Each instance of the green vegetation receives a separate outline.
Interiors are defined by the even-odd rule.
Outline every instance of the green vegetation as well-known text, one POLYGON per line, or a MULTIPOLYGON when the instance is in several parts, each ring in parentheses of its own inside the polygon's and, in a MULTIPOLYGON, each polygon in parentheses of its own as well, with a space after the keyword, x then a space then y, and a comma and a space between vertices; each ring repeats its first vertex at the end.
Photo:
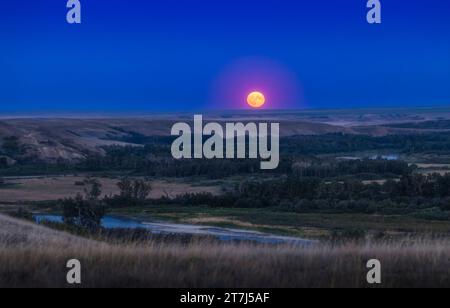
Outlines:
POLYGON ((343 236, 355 230, 362 231, 361 237, 372 233, 383 232, 387 236, 394 233, 409 234, 421 234, 425 233, 444 234, 450 234, 450 224, 445 221, 432 221, 408 215, 373 215, 358 213, 322 213, 324 212, 297 213, 281 209, 277 207, 263 208, 220 208, 204 206, 187 206, 176 204, 169 205, 165 204, 159 205, 154 204, 144 207, 114 209, 109 213, 121 216, 130 216, 145 220, 166 220, 184 223, 198 223, 223 227, 230 227, 250 229, 285 235, 326 239, 330 239, 334 232, 341 232, 343 236))
POLYGON ((270 208, 275 208, 279 211, 291 213, 349 214, 386 215, 405 215, 418 218, 448 221, 450 216, 450 174, 443 176, 436 174, 427 176, 418 174, 405 175, 398 181, 387 181, 382 184, 377 183, 365 184, 360 181, 325 182, 319 178, 311 177, 291 176, 258 181, 254 180, 245 181, 233 189, 221 195, 213 195, 208 193, 186 194, 171 198, 164 197, 160 199, 148 201, 146 208, 155 205, 181 205, 187 208, 203 206, 214 208, 235 208, 246 209, 255 208, 259 209, 270 208))
POLYGON ((95 179, 88 178, 84 181, 85 189, 84 188, 85 195, 78 194, 75 198, 67 198, 61 201, 61 205, 63 214, 63 221, 68 225, 73 227, 87 230, 92 232, 101 229, 101 221, 106 212, 106 207, 104 202, 98 199, 101 194, 101 184, 95 179))
POLYGON ((80 194, 74 198, 69 198, 61 201, 61 205, 63 209, 63 214, 64 222, 68 225, 81 228, 92 231, 98 230, 101 226, 101 220, 105 213, 105 209, 104 205, 100 202, 95 200, 90 200, 83 198, 80 194))
MULTIPOLYGON (((128 136, 118 139, 114 136, 110 136, 109 140, 114 139, 143 145, 140 147, 132 147, 112 146, 104 147, 105 155, 94 155, 86 152, 86 159, 78 163, 68 163, 63 160, 50 164, 27 157, 21 156, 21 147, 16 139, 12 137, 4 141, 0 155, 5 154, 16 160, 18 164, 11 166, 0 164, 0 175, 62 174, 72 172, 96 172, 165 177, 207 176, 213 179, 218 179, 239 174, 249 174, 268 173, 260 170, 258 161, 254 160, 173 160, 170 154, 171 137, 148 137, 135 133, 127 132, 128 136)), ((406 156, 429 155, 441 156, 450 154, 450 133, 446 132, 415 134, 392 135, 377 137, 363 135, 329 134, 314 136, 305 136, 283 137, 280 143, 281 159, 280 167, 274 173, 279 174, 288 174, 294 171, 292 167, 303 163, 307 165, 305 172, 318 173, 320 177, 331 177, 362 174, 367 174, 391 177, 400 174, 405 174, 407 167, 401 162, 385 162, 384 167, 368 160, 364 164, 358 161, 348 162, 337 161, 332 157, 325 158, 324 155, 332 155, 336 156, 367 151, 377 152, 390 151, 406 156), (383 173, 379 168, 384 168, 383 173)))
POLYGON ((106 200, 112 207, 135 206, 143 205, 145 202, 152 189, 152 187, 150 183, 140 179, 135 179, 123 178, 117 185, 120 190, 120 194, 111 198, 107 198, 106 200))
POLYGON ((82 183, 84 187, 84 196, 79 194, 74 198, 67 198, 58 202, 57 205, 62 208, 63 222, 70 226, 86 230, 92 232, 101 229, 101 221, 106 213, 108 208, 123 207, 124 204, 128 206, 136 206, 143 205, 152 189, 150 184, 144 180, 124 178, 119 181, 117 185, 120 190, 119 195, 99 199, 102 193, 101 189, 102 185, 99 181, 93 178, 86 178, 82 183))
POLYGON ((17 156, 23 154, 23 147, 20 145, 19 140, 16 136, 12 136, 4 138, 2 144, 3 154, 10 156, 17 156))
MULTIPOLYGON (((123 177, 119 184, 120 194, 101 199, 102 205, 114 212, 129 216, 145 213, 149 219, 162 216, 158 211, 163 208, 178 210, 171 212, 163 213, 164 218, 179 219, 196 219, 200 223, 228 226, 238 226, 243 223, 254 224, 246 227, 286 234, 303 234, 301 227, 312 227, 330 234, 336 229, 352 233, 350 229, 403 230, 417 230, 411 224, 419 224, 418 230, 427 230, 423 226, 428 223, 433 232, 448 232, 442 225, 450 220, 450 177, 440 166, 439 173, 433 173, 433 167, 422 168, 407 161, 382 159, 382 153, 396 153, 400 158, 413 157, 415 161, 450 157, 450 132, 437 133, 390 135, 379 137, 359 135, 334 134, 286 137, 281 140, 281 161, 279 169, 269 172, 260 170, 258 160, 174 160, 170 155, 171 137, 148 137, 136 133, 123 131, 124 135, 119 138, 115 135, 107 138, 143 145, 139 147, 104 146, 105 155, 88 155, 86 159, 73 165, 62 161, 56 164, 30 163, 16 155, 18 165, 0 168, 0 174, 42 173, 47 174, 68 173, 72 172, 123 177), (152 186, 141 178, 145 177, 178 179, 204 185, 221 184, 224 193, 218 195, 207 193, 185 194, 148 200, 152 186), (211 218, 221 218, 216 221, 201 221, 200 212, 211 218), (187 212, 193 215, 187 217, 181 217, 187 212), (232 219, 240 221, 237 225, 232 219), (332 216, 336 223, 329 220, 332 216)), ((79 210, 100 198, 101 188, 92 179, 78 184, 86 187, 85 197, 66 200, 67 206, 79 210)), ((12 155, 20 150, 20 145, 11 137, 2 150, 12 155)), ((435 128, 433 123, 422 123, 428 128, 435 128)), ((444 124, 437 124, 442 128, 444 124)))

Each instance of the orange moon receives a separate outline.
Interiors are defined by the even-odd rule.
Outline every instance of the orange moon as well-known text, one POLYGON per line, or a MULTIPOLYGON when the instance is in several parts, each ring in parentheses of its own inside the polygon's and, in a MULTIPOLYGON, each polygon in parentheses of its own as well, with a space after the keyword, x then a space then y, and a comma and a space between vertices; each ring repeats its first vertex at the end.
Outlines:
POLYGON ((264 95, 260 92, 253 92, 249 94, 247 100, 249 106, 253 108, 260 108, 265 104, 266 100, 264 95))

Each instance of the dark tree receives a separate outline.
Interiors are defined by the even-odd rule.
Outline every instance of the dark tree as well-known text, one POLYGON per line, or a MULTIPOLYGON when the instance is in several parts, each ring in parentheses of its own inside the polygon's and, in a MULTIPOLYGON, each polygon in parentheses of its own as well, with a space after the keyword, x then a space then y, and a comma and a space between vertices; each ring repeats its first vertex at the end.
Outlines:
POLYGON ((87 200, 98 200, 102 192, 102 186, 100 182, 96 179, 88 178, 86 179, 85 179, 83 183, 85 186, 84 192, 87 200))
POLYGON ((106 213, 106 209, 104 205, 101 201, 89 199, 85 199, 82 195, 78 194, 75 198, 67 198, 62 201, 63 215, 63 219, 66 224, 91 231, 97 231, 101 226, 101 221, 106 213))
POLYGON ((15 136, 11 136, 9 137, 5 137, 3 140, 3 142, 2 147, 6 154, 13 156, 17 155, 22 153, 22 149, 19 143, 19 138, 15 136))
POLYGON ((152 187, 150 183, 146 181, 139 179, 132 180, 128 178, 123 178, 117 185, 120 190, 119 200, 124 204, 121 206, 139 205, 144 203, 149 195, 152 189, 152 187))

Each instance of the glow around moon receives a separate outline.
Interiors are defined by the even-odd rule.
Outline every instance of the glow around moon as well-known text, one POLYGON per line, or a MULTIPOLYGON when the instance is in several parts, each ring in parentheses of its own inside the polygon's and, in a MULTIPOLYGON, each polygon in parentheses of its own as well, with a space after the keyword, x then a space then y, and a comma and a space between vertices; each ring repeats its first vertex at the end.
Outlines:
POLYGON ((249 94, 247 100, 248 105, 253 108, 260 108, 265 105, 266 100, 265 96, 260 92, 253 92, 249 94))

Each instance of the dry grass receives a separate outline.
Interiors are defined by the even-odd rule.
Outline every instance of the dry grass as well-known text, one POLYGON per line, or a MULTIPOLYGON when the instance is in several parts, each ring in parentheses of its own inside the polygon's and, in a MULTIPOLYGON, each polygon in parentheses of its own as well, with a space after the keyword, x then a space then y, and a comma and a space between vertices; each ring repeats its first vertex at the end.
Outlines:
POLYGON ((262 246, 196 242, 186 245, 178 244, 112 245, 79 238, 31 224, 0 216, 0 287, 65 287, 66 261, 75 257, 83 263, 83 287, 279 287, 367 287, 365 263, 370 259, 377 258, 383 263, 383 287, 450 287, 450 246, 448 241, 421 241, 408 244, 404 243, 363 245, 352 244, 335 247, 325 245, 310 248, 262 246))
MULTIPOLYGON (((24 178, 13 180, 7 180, 7 184, 12 184, 8 187, 2 188, 0 192, 0 202, 15 202, 38 201, 45 201, 62 199, 67 197, 74 196, 78 193, 83 193, 84 187, 75 185, 76 182, 81 182, 86 178, 74 176, 62 176, 58 177, 24 178)), ((209 192, 215 194, 220 193, 220 187, 216 186, 203 187, 199 186, 197 187, 184 183, 171 182, 159 180, 160 181, 152 181, 152 185, 153 189, 149 198, 159 198, 166 195, 174 197, 181 194, 188 193, 209 192)), ((118 194, 119 190, 117 186, 118 179, 98 178, 102 185, 102 191, 104 195, 111 195, 118 194)))

